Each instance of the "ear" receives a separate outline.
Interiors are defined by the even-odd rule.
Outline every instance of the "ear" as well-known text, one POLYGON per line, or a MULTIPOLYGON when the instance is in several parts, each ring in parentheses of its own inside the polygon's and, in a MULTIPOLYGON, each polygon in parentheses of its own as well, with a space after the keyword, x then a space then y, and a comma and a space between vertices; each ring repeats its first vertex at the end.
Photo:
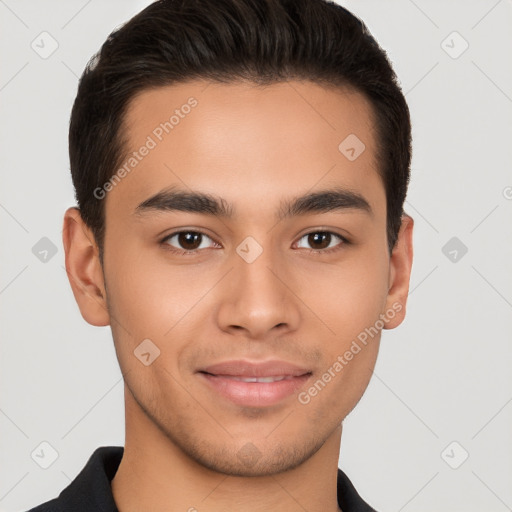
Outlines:
POLYGON ((405 317, 406 309, 406 303, 409 291, 409 287, 413 256, 413 227, 414 223, 413 218, 404 213, 396 244, 392 251, 390 259, 388 294, 386 301, 386 309, 381 317, 384 322, 384 329, 391 329, 400 325, 405 317))
POLYGON ((65 211, 63 226, 63 242, 65 253, 65 264, 66 270, 74 296, 83 317, 89 324, 96 326, 105 326, 110 324, 110 319, 106 299, 104 279, 99 256, 99 251, 92 232, 82 219, 79 208, 71 207, 65 211))

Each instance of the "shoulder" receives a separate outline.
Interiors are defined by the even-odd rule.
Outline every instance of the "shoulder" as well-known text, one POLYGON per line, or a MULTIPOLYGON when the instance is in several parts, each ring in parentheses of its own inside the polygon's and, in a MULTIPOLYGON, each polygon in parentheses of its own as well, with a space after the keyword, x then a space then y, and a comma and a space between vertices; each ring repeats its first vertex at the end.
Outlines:
POLYGON ((90 457, 86 464, 76 477, 58 496, 27 511, 29 512, 117 512, 111 489, 110 483, 118 468, 124 452, 124 448, 119 446, 104 446, 96 449, 90 457))
POLYGON ((338 503, 343 512, 378 512, 363 500, 346 474, 342 470, 338 468, 337 484, 338 498, 338 503))

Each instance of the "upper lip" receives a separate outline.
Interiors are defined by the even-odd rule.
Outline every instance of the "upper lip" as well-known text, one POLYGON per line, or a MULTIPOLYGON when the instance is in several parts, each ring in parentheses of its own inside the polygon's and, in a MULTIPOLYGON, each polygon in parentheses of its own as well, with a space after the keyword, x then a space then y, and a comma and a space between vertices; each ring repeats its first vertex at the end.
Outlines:
POLYGON ((262 362, 253 362, 245 360, 230 360, 208 366, 199 370, 199 372, 208 373, 214 375, 236 376, 245 377, 260 377, 283 376, 289 376, 296 377, 311 373, 311 371, 305 368, 285 361, 277 360, 273 360, 262 362))

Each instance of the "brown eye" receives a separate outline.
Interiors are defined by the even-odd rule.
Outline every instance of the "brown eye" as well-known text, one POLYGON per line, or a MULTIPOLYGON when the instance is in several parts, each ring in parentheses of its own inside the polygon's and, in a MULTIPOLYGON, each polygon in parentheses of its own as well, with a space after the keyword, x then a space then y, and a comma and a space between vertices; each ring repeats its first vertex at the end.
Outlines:
POLYGON ((306 249, 310 248, 310 252, 319 252, 327 253, 340 248, 348 241, 343 237, 335 233, 327 231, 315 231, 304 235, 301 239, 306 239, 307 245, 306 249), (338 243, 336 243, 336 239, 338 239, 338 243))
POLYGON ((329 247, 331 239, 331 234, 326 232, 319 232, 315 233, 308 234, 308 243, 315 249, 324 249, 329 247))
POLYGON ((165 238, 162 242, 169 245, 177 250, 188 251, 195 251, 206 247, 202 246, 203 239, 212 239, 203 233, 194 231, 181 231, 172 234, 165 238), (170 241, 174 239, 174 243, 170 241))

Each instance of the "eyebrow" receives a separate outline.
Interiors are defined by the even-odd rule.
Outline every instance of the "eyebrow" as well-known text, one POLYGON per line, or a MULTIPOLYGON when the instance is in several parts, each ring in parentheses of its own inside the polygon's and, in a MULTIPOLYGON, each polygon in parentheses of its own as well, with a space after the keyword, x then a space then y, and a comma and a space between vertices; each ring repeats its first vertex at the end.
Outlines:
MULTIPOLYGON (((152 213, 175 211, 187 212, 232 219, 235 215, 235 208, 224 199, 211 194, 194 191, 190 192, 176 187, 172 187, 160 191, 142 202, 136 207, 134 214, 142 217, 152 213)), ((372 216, 373 212, 369 203, 361 194, 347 189, 339 188, 334 188, 308 193, 282 202, 276 214, 278 221, 295 216, 335 211, 340 212, 348 210, 362 211, 372 216)))

